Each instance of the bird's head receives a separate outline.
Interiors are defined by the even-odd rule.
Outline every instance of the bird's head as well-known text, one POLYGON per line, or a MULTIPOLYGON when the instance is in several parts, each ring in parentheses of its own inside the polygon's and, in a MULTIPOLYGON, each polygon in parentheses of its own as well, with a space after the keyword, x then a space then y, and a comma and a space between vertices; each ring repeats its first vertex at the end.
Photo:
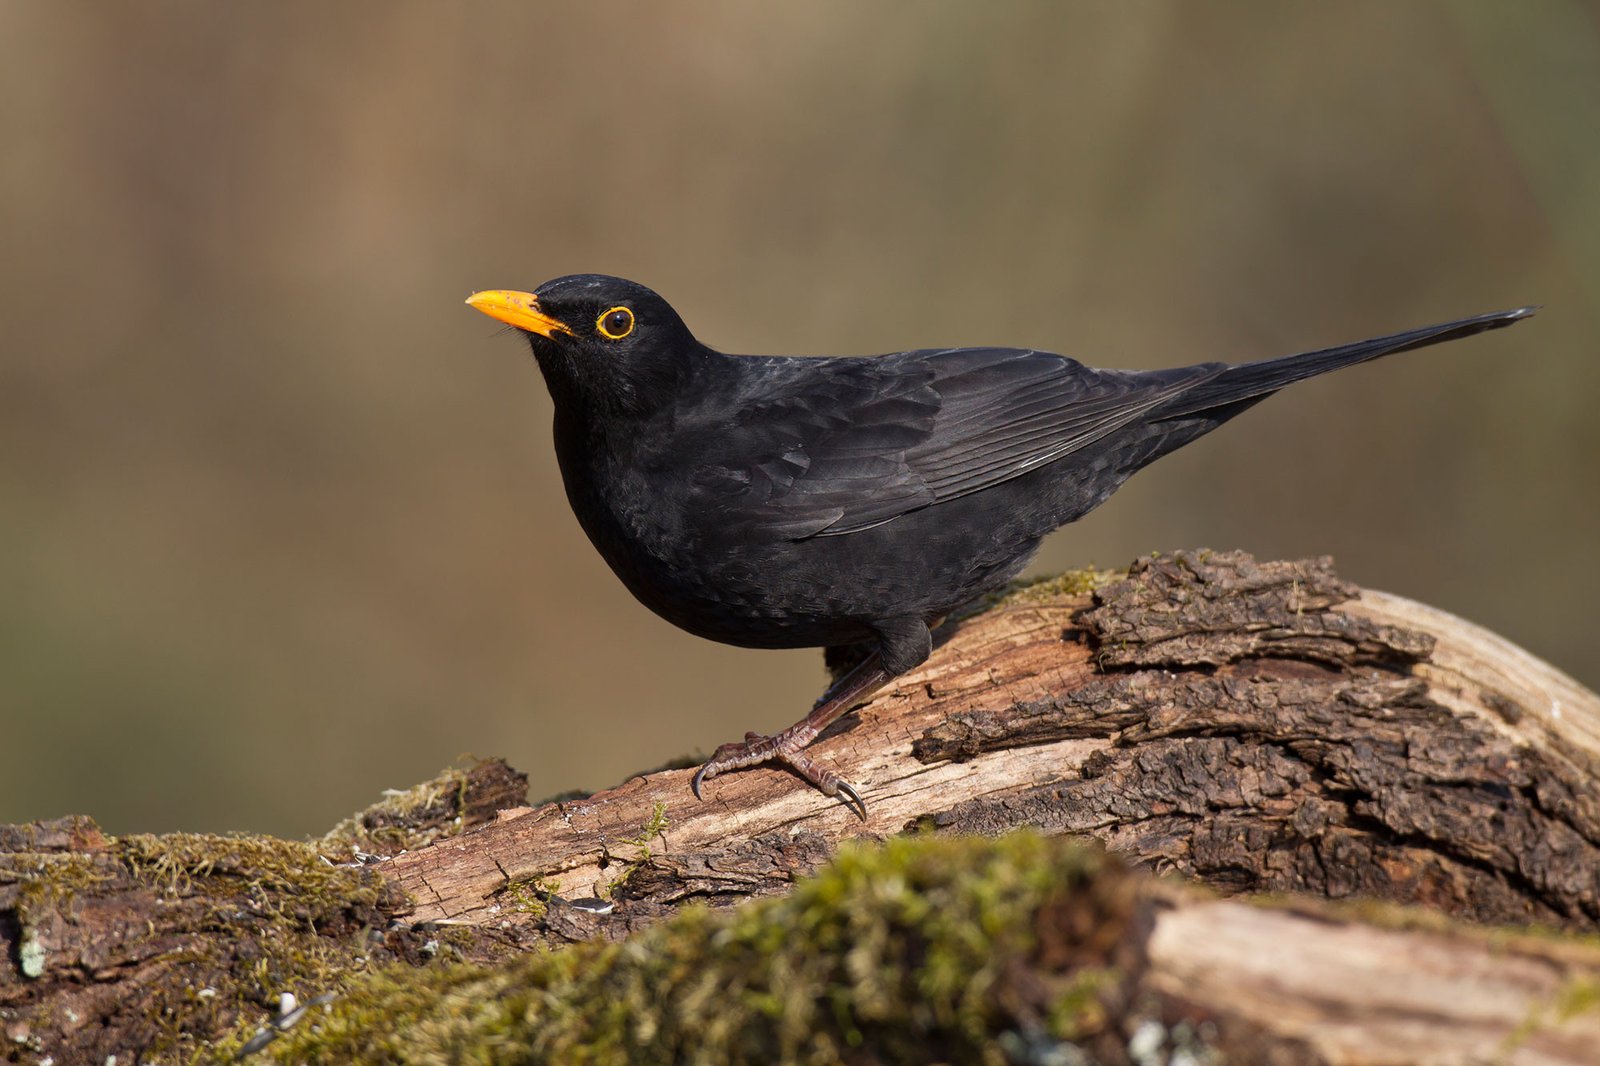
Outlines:
POLYGON ((570 402, 624 411, 643 412, 672 397, 674 389, 687 377, 703 350, 672 307, 651 289, 623 279, 604 275, 571 275, 546 282, 531 292, 492 290, 475 293, 466 302, 472 307, 525 333, 558 405, 570 402))

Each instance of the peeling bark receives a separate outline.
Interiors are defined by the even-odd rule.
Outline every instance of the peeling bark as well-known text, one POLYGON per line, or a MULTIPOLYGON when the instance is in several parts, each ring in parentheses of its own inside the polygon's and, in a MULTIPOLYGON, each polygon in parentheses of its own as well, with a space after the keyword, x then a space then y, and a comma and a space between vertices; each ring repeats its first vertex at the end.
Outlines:
POLYGON ((653 869, 651 898, 728 900, 782 889, 785 879, 770 872, 740 888, 706 875, 675 877, 658 856, 693 855, 700 870, 742 870, 752 846, 780 872, 805 873, 841 838, 895 833, 909 825, 991 834, 1025 826, 1098 836, 1134 863, 1187 875, 1228 891, 1306 892, 1331 898, 1358 895, 1437 907, 1456 917, 1488 922, 1538 921, 1581 930, 1600 922, 1600 803, 1595 799, 1597 698, 1541 663, 1508 686, 1470 654, 1484 635, 1459 619, 1355 588, 1333 575, 1330 559, 1260 564, 1245 555, 1196 552, 1138 560, 1123 579, 1078 594, 1027 588, 945 632, 933 658, 825 734, 812 749, 864 789, 870 816, 865 826, 782 771, 753 770, 712 781, 704 805, 687 794, 688 770, 650 774, 587 798, 508 815, 470 840, 396 858, 386 869, 418 899, 417 919, 473 924, 500 919, 495 895, 508 880, 541 880, 560 894, 587 894, 614 879, 607 843, 636 837, 655 803, 664 804, 668 829, 648 850, 635 846, 629 861, 653 869))
MULTIPOLYGON (((721 906, 780 893, 827 862, 844 839, 889 837, 910 828, 991 835, 1022 827, 1097 837, 1133 866, 1184 876, 1226 894, 1266 891, 1422 905, 1456 920, 1593 932, 1600 921, 1600 699, 1524 652, 1450 615, 1338 580, 1328 559, 1262 564, 1242 554, 1195 552, 1141 559, 1116 581, 1054 580, 1023 588, 940 631, 934 656, 829 729, 811 750, 864 790, 866 824, 781 770, 756 769, 716 778, 699 804, 687 790, 691 770, 659 770, 593 795, 518 808, 526 783, 498 762, 454 774, 364 812, 312 847, 243 838, 105 838, 85 819, 0 830, 0 1061, 98 1061, 119 1050, 182 1052, 255 1014, 277 989, 309 995, 375 963, 422 963, 439 954, 492 963, 539 945, 632 937, 695 900, 721 906), (337 864, 326 877, 293 877, 320 853, 337 864)), ((1252 937, 1279 937, 1264 920, 1237 926, 1221 901, 1184 935, 1203 936, 1208 921, 1240 940, 1232 963, 1244 968, 1252 937)), ((1346 1061, 1337 1039, 1294 1061, 1346 1061)), ((1284 1038, 1284 1019, 1262 1012, 1263 1040, 1284 1038)), ((1249 1000, 1253 978, 1241 968, 1226 977, 1249 1000)), ((1332 1010, 1327 1003, 1296 1000, 1303 1011, 1332 1010)))

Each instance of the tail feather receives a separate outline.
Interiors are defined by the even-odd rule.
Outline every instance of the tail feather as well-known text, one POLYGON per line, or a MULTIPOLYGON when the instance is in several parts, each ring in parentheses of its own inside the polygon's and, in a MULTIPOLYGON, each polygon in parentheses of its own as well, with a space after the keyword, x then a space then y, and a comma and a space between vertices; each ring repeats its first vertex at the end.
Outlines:
POLYGON ((1496 312, 1330 348, 1230 367, 1184 392, 1151 414, 1151 421, 1185 417, 1239 403, 1238 411, 1290 384, 1385 355, 1412 350, 1507 326, 1535 314, 1537 307, 1526 307, 1508 311, 1496 312))

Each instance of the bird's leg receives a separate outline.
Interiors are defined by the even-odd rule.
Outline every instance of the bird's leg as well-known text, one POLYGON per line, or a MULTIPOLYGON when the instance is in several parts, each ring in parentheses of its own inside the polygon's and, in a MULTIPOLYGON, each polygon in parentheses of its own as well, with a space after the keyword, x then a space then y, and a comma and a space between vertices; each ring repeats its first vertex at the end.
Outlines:
POLYGON ((781 732, 767 736, 747 732, 744 741, 721 745, 693 777, 691 787, 698 799, 703 782, 721 773, 772 761, 784 763, 826 795, 836 797, 865 821, 865 805, 855 787, 805 754, 804 749, 832 722, 888 682, 892 676, 883 667, 880 655, 875 651, 831 686, 813 710, 802 719, 781 732))

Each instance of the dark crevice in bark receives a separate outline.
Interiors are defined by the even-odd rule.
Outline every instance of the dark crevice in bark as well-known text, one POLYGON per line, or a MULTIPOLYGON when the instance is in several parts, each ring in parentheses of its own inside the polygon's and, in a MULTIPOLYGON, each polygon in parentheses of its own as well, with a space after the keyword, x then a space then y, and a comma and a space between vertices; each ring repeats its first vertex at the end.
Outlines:
MULTIPOLYGON (((1600 921, 1600 800, 1593 791, 1594 752, 1551 725, 1548 690, 1579 703, 1570 690, 1477 689, 1460 674, 1441 684, 1434 636, 1384 614, 1319 560, 1265 564, 1236 553, 1194 552, 1140 560, 1114 583, 1070 580, 1021 590, 944 629, 930 662, 850 715, 812 749, 869 789, 866 827, 781 772, 758 770, 719 777, 707 803, 695 803, 682 768, 642 775, 601 793, 521 808, 527 781, 499 762, 457 771, 361 813, 312 846, 255 838, 106 838, 85 818, 0 829, 0 1016, 19 1055, 48 1035, 59 1064, 137 1048, 180 1047, 262 1013, 276 991, 318 992, 375 963, 419 966, 441 957, 486 963, 583 940, 630 938, 695 901, 717 908, 780 893, 828 862, 843 839, 912 829, 996 835, 1019 827, 1095 837, 1136 866, 1193 878, 1222 893, 1268 891, 1425 904, 1455 918, 1497 923, 1536 922, 1591 933, 1600 921)), ((1431 615, 1441 634, 1461 623, 1431 615)))

